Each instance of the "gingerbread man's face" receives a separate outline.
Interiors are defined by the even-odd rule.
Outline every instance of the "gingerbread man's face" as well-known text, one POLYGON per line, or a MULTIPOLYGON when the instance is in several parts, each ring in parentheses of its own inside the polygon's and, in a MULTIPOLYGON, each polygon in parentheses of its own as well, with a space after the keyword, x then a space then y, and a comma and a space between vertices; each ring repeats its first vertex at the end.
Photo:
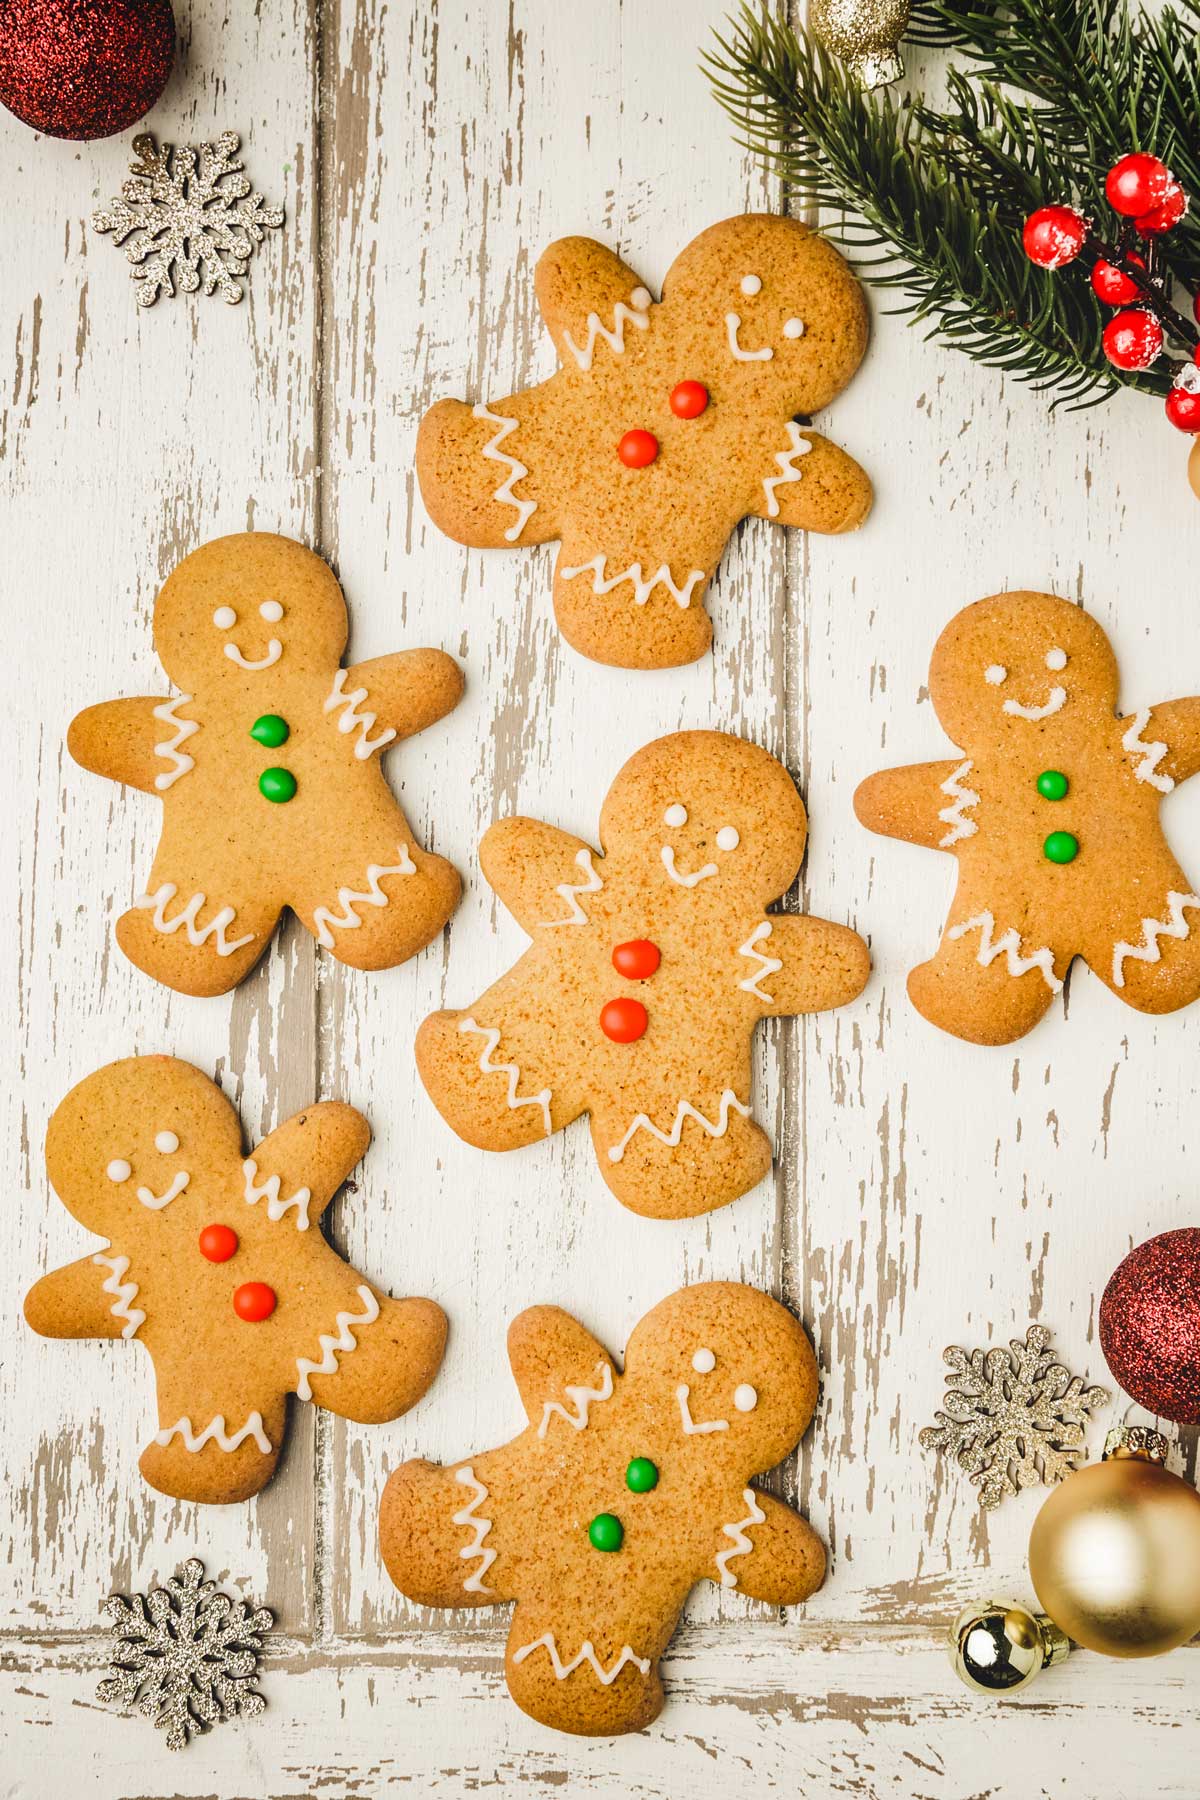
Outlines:
POLYGON ((714 733, 686 733, 656 741, 630 760, 610 790, 601 817, 601 836, 609 853, 636 864, 643 879, 704 904, 734 900, 744 907, 748 895, 767 901, 788 888, 802 860, 806 835, 806 812, 785 770, 763 751, 745 741, 714 733))
POLYGON ((160 1212, 216 1168, 241 1155, 240 1130, 232 1107, 200 1071, 167 1057, 128 1058, 97 1071, 72 1090, 52 1115, 47 1132, 47 1163, 52 1185, 74 1217, 89 1229, 111 1237, 128 1235, 145 1214, 160 1212), (138 1126, 116 1125, 107 1139, 99 1131, 102 1121, 136 1118, 138 1126))
POLYGON ((217 685, 251 694, 265 672, 280 664, 321 673, 339 662, 348 635, 345 604, 335 576, 318 556, 291 540, 255 533, 255 558, 245 558, 245 536, 215 540, 185 558, 163 586, 155 606, 155 640, 162 663, 173 680, 187 691, 211 692, 217 685))
POLYGON ((1117 701, 1117 669, 1111 646, 1098 624, 1077 606, 1052 596, 1016 592, 984 599, 955 616, 937 641, 931 662, 930 687, 935 710, 947 733, 964 748, 984 742, 1013 748, 1035 732, 1042 735, 1087 717, 1111 717, 1117 701))

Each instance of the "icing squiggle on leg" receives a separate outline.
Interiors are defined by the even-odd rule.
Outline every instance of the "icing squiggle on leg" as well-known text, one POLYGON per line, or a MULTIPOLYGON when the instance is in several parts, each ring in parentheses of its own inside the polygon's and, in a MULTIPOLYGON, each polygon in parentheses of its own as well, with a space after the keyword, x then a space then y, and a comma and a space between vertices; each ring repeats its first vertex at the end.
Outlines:
POLYGON ((207 924, 199 926, 198 919, 208 897, 202 892, 195 893, 181 910, 172 918, 166 917, 166 905, 177 896, 178 889, 174 883, 165 882, 153 894, 145 893, 134 899, 135 908, 153 911, 152 925, 162 934, 171 935, 183 927, 193 947, 202 947, 210 937, 214 940, 213 946, 219 956, 226 957, 254 941, 254 932, 229 941, 226 936, 227 929, 236 919, 236 910, 228 905, 221 907, 207 924))
POLYGON ((264 1431, 261 1413, 256 1410, 250 1413, 244 1425, 235 1433, 227 1434, 224 1414, 218 1414, 199 1434, 195 1433, 190 1418, 184 1415, 174 1425, 162 1429, 156 1434, 155 1441, 160 1447, 167 1447, 177 1434, 181 1437, 186 1450, 191 1453, 198 1453, 211 1441, 223 1452, 232 1453, 247 1439, 252 1439, 263 1455, 270 1454, 272 1447, 264 1431))
POLYGON ((507 468, 509 473, 492 497, 495 501, 512 506, 517 510, 517 519, 503 534, 507 541, 514 542, 519 538, 529 518, 537 508, 537 501, 517 497, 513 491, 514 483, 529 476, 529 470, 525 464, 500 448, 504 441, 520 425, 517 419, 494 414, 481 402, 473 407, 473 417, 495 425, 498 429, 481 452, 484 459, 499 463, 507 468))
POLYGON ((406 845, 397 846, 401 861, 393 866, 368 865, 367 872, 368 889, 364 891, 357 891, 344 887, 338 890, 336 905, 342 910, 337 914, 323 905, 313 910, 313 923, 316 928, 317 943, 328 950, 336 947, 332 931, 358 929, 363 923, 355 909, 362 906, 381 908, 389 904, 389 897, 380 886, 381 878, 393 875, 411 875, 417 872, 406 845))
POLYGON ((749 1106, 741 1102, 732 1091, 727 1089, 721 1097, 718 1119, 713 1122, 686 1100, 679 1101, 674 1122, 669 1132, 665 1133, 644 1113, 637 1114, 619 1143, 610 1147, 608 1151, 609 1160, 615 1163, 622 1160, 630 1142, 639 1130, 645 1130, 669 1148, 678 1148, 684 1123, 687 1118, 694 1119, 709 1136, 716 1138, 726 1135, 730 1112, 735 1111, 746 1118, 750 1113, 749 1106))
POLYGON ((1200 897, 1193 893, 1183 894, 1171 889, 1167 896, 1168 913, 1166 920, 1142 919, 1143 940, 1138 946, 1123 941, 1117 943, 1114 948, 1112 972, 1112 982, 1115 987, 1121 988, 1125 985, 1124 962, 1131 959, 1152 965, 1161 961, 1160 938, 1183 940, 1189 936, 1191 927, 1184 917, 1185 910, 1200 908, 1200 897))
POLYGON ((648 1675, 651 1667, 650 1660, 638 1656, 628 1644, 623 1646, 617 1659, 609 1670, 605 1671, 599 1661, 590 1640, 585 1640, 576 1656, 568 1663, 562 1662, 553 1632, 547 1632, 537 1639, 517 1650, 512 1657, 517 1665, 538 1648, 545 1648, 549 1654, 556 1679, 563 1680, 583 1665, 590 1666, 598 1680, 605 1686, 610 1686, 628 1663, 637 1667, 643 1676, 648 1675))
POLYGON ((995 921, 992 912, 983 912, 949 929, 947 937, 955 940, 974 930, 980 930, 980 944, 976 959, 980 966, 987 968, 998 956, 1005 956, 1009 976, 1019 977, 1035 968, 1039 969, 1047 985, 1054 995, 1061 991, 1062 983, 1054 973, 1052 949, 1043 946, 1027 956, 1021 955, 1021 937, 1015 927, 1011 927, 998 938, 994 938, 995 921))
POLYGON ((508 1092, 507 1105, 511 1111, 526 1106, 536 1106, 542 1110, 545 1133, 548 1137, 552 1132, 550 1109, 552 1091, 548 1086, 535 1095, 523 1097, 519 1095, 520 1069, 515 1063, 494 1063, 491 1059, 501 1040, 501 1032, 494 1028, 480 1027, 471 1016, 458 1022, 459 1033, 471 1032, 486 1039, 485 1047, 479 1058, 478 1067, 482 1073, 492 1075, 506 1075, 508 1079, 508 1092))
POLYGON ((664 564, 648 578, 643 576, 641 562, 635 562, 609 579, 606 575, 607 557, 602 552, 580 565, 562 568, 560 572, 564 580, 570 580, 582 574, 592 572, 592 592, 598 596, 607 594, 628 580, 634 587, 635 605, 644 606, 656 586, 662 585, 668 590, 682 611, 690 606, 694 585, 705 580, 704 571, 694 570, 690 572, 682 588, 674 582, 668 565, 664 564))

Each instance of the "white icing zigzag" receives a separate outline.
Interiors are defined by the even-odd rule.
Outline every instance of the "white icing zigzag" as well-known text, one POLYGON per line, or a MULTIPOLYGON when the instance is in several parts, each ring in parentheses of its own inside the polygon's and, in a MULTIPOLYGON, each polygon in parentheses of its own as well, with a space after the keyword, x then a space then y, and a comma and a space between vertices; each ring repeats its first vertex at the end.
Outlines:
POLYGON ((547 1633, 517 1650, 512 1657, 517 1665, 539 1647, 544 1647, 550 1655, 556 1679, 563 1680, 582 1665, 589 1665, 602 1685, 610 1686, 627 1663, 636 1666, 644 1677, 651 1669, 650 1659, 639 1657, 628 1644, 623 1646, 617 1659, 609 1670, 605 1671, 599 1661, 590 1640, 585 1640, 580 1650, 570 1663, 561 1662, 553 1632, 547 1633))
POLYGON ((507 1106, 512 1110, 531 1105, 541 1108, 546 1136, 551 1135, 552 1130, 550 1110, 552 1091, 548 1086, 535 1095, 526 1097, 519 1096, 520 1068, 514 1063, 493 1063, 490 1059, 500 1043, 501 1032, 493 1028, 480 1027, 471 1016, 459 1021, 459 1033, 470 1032, 485 1038, 485 1047, 479 1058, 478 1066, 482 1073, 493 1075, 508 1075, 508 1091, 507 1106))
POLYGON ((562 568, 560 572, 565 581, 591 571, 593 592, 599 596, 607 594, 627 580, 633 583, 635 603, 640 606, 646 605, 655 586, 661 585, 667 588, 681 609, 686 609, 691 603, 693 587, 705 579, 703 571, 694 570, 690 572, 683 587, 678 587, 673 580, 668 566, 664 564, 648 578, 643 577, 641 564, 637 561, 611 578, 605 576, 607 557, 602 552, 581 565, 562 568))
POLYGON ((764 991, 758 984, 783 968, 782 960, 766 954, 756 947, 773 934, 770 920, 762 920, 754 929, 746 941, 738 950, 739 956, 753 959, 759 966, 749 975, 737 983, 739 989, 754 995, 768 1004, 773 1004, 773 996, 764 991))
POLYGON ((369 734, 376 721, 376 713, 360 708, 369 696, 366 687, 360 687, 348 693, 343 690, 348 671, 340 667, 335 673, 331 693, 323 704, 323 713, 328 714, 340 708, 346 709, 337 721, 338 732, 348 735, 358 728, 359 740, 354 749, 355 758, 364 761, 398 736, 395 728, 385 728, 372 739, 369 734))
POLYGON ((468 1464, 456 1470, 455 1480, 473 1490, 471 1502, 452 1516, 452 1524, 471 1528, 474 1533, 473 1542, 460 1548, 459 1555, 462 1559, 480 1558, 479 1567, 464 1580, 464 1590, 469 1592, 488 1593, 492 1591, 482 1579, 496 1558, 497 1552, 484 1546, 484 1540, 492 1528, 493 1520, 477 1516, 477 1508, 488 1496, 488 1489, 478 1481, 468 1464))
POLYGON ((192 1454, 201 1451, 207 1443, 212 1442, 223 1452, 232 1453, 248 1438, 252 1439, 263 1456, 270 1454, 272 1447, 264 1432, 261 1413, 257 1410, 250 1413, 244 1425, 232 1435, 227 1435, 224 1414, 219 1414, 197 1435, 188 1416, 181 1417, 173 1426, 162 1429, 156 1434, 155 1441, 159 1446, 166 1447, 177 1434, 182 1438, 185 1449, 192 1454))
POLYGON ((311 1199, 311 1190, 306 1186, 301 1186, 287 1199, 280 1199, 281 1177, 277 1174, 268 1177, 261 1185, 257 1185, 257 1165, 254 1159, 248 1158, 243 1162, 244 1200, 251 1205, 266 1197, 269 1220, 277 1222, 289 1208, 295 1207, 297 1211, 296 1228, 302 1231, 308 1229, 310 1224, 308 1206, 311 1199))
POLYGON ((776 492, 778 486, 798 482, 801 478, 801 470, 795 466, 795 458, 811 451, 813 443, 801 435, 800 427, 794 421, 788 420, 787 426, 790 442, 789 451, 775 453, 774 460, 780 471, 778 475, 764 479, 762 484, 767 498, 767 517, 774 518, 779 517, 780 507, 776 492))
POLYGON ((588 1426, 591 1403, 608 1400, 613 1393, 613 1380, 611 1364, 602 1362, 596 1366, 601 1378, 599 1387, 589 1388, 578 1385, 567 1385, 564 1390, 576 1411, 570 1413, 557 1399, 544 1403, 543 1415, 536 1434, 541 1439, 545 1439, 551 1417, 555 1414, 560 1415, 573 1430, 580 1431, 588 1426))
POLYGON ((644 331, 649 325, 648 310, 652 303, 652 295, 643 287, 639 286, 630 294, 630 306, 618 301, 615 308, 613 329, 607 329, 596 312, 589 312, 586 321, 588 336, 584 346, 578 345, 564 328, 562 334, 563 342, 569 348, 581 370, 591 370, 597 339, 603 339, 615 354, 622 354, 625 348, 624 331, 626 323, 644 331))
POLYGON ((338 914, 321 905, 314 909, 313 918, 318 944, 327 949, 334 948, 333 931, 354 929, 363 925, 354 908, 367 905, 378 908, 388 906, 389 898, 379 886, 381 878, 393 875, 411 875, 417 872, 406 845, 397 846, 401 862, 392 866, 368 865, 367 872, 368 889, 360 892, 344 887, 338 890, 337 905, 342 910, 338 914))
POLYGON ((198 722, 179 718, 174 709, 191 701, 191 696, 182 694, 153 707, 152 717, 175 728, 175 736, 154 746, 155 755, 170 761, 173 765, 170 770, 155 775, 155 788, 165 792, 182 775, 194 768, 194 758, 180 750, 180 746, 201 728, 198 722))
POLYGON ((1113 985, 1119 988, 1125 986, 1124 961, 1131 959, 1151 964, 1160 962, 1161 956, 1158 940, 1163 937, 1180 940, 1186 939, 1190 934, 1190 926, 1183 916, 1186 909, 1200 908, 1200 897, 1193 893, 1183 894, 1171 889, 1167 896, 1168 915, 1166 920, 1142 919, 1143 938, 1141 944, 1136 946, 1123 941, 1114 946, 1112 977, 1113 985))
POLYGON ((329 1376, 337 1373, 339 1355, 352 1353, 358 1346, 352 1327, 360 1327, 374 1322, 379 1316, 379 1304, 371 1290, 364 1284, 356 1289, 364 1307, 363 1313, 355 1315, 347 1311, 337 1313, 335 1323, 336 1335, 319 1334, 318 1343, 323 1355, 319 1364, 303 1357, 297 1359, 296 1367, 300 1378, 295 1391, 301 1400, 311 1400, 312 1396, 309 1379, 310 1375, 329 1376))
POLYGON ((121 1337, 127 1340, 135 1337, 140 1326, 145 1320, 145 1312, 130 1305, 137 1296, 139 1290, 136 1283, 121 1281, 130 1266, 129 1259, 123 1256, 110 1257, 98 1252, 92 1259, 94 1264, 107 1268, 112 1272, 102 1284, 102 1291, 115 1297, 110 1310, 113 1316, 126 1321, 121 1337))
POLYGON ((1141 755, 1134 769, 1136 780, 1149 784, 1162 793, 1169 793, 1175 785, 1173 778, 1165 773, 1157 773, 1159 765, 1168 752, 1168 746, 1164 741, 1156 740, 1147 743, 1141 736, 1149 722, 1150 710, 1146 708, 1136 712, 1122 738, 1123 748, 1132 755, 1141 755))
POLYGON ((753 1490, 747 1487, 743 1492, 743 1499, 749 1509, 747 1516, 738 1522, 726 1524, 722 1528, 724 1534, 733 1540, 730 1546, 716 1554, 715 1561, 718 1568, 722 1587, 735 1590, 738 1585, 737 1577, 729 1571, 728 1563, 731 1558, 751 1552, 755 1546, 745 1532, 748 1527, 764 1522, 765 1514, 758 1505, 753 1490))
POLYGON ((680 1100, 670 1133, 664 1133, 643 1113, 638 1113, 619 1143, 609 1148, 607 1157, 613 1162, 621 1161, 631 1140, 640 1129, 644 1129, 669 1148, 678 1148, 684 1123, 687 1118, 694 1119, 707 1134, 715 1138, 725 1136, 727 1129, 731 1109, 748 1118, 750 1107, 740 1102, 732 1091, 727 1089, 722 1094, 717 1122, 711 1121, 686 1100, 680 1100))
POLYGON ((946 780, 940 784, 940 791, 950 797, 953 804, 939 811, 938 818, 952 828, 939 842, 939 847, 946 848, 977 833, 978 827, 976 820, 967 818, 964 814, 979 804, 980 796, 975 790, 962 786, 962 781, 972 768, 972 761, 968 759, 959 765, 946 780))
POLYGON ((520 460, 504 452, 500 447, 513 430, 518 429, 519 420, 494 414, 482 402, 473 406, 473 416, 495 425, 498 429, 481 452, 484 459, 503 464, 510 472, 493 494, 494 500, 514 507, 519 515, 516 520, 503 534, 507 541, 514 542, 519 538, 529 518, 537 508, 537 501, 517 497, 513 491, 513 483, 527 477, 530 471, 520 460))
POLYGON ((1061 992, 1062 984, 1053 971, 1053 953, 1049 947, 1042 947, 1026 957, 1021 954, 1021 938, 1015 927, 1011 927, 998 938, 993 938, 995 923, 992 912, 983 912, 949 929, 947 936, 951 939, 958 939, 977 928, 981 934, 976 961, 985 968, 1000 955, 1005 955, 1009 976, 1019 977, 1035 968, 1039 969, 1052 993, 1061 992))
POLYGON ((195 893, 184 907, 171 919, 166 916, 166 906, 177 895, 176 884, 165 882, 152 894, 143 894, 134 901, 135 908, 153 910, 153 927, 168 936, 184 927, 190 944, 200 948, 211 937, 218 955, 229 956, 254 940, 254 932, 229 941, 225 932, 237 917, 235 909, 228 905, 219 909, 208 923, 201 927, 198 923, 199 913, 206 903, 207 896, 202 892, 195 893))
POLYGON ((569 916, 555 921, 538 921, 541 928, 553 928, 565 925, 586 925, 591 922, 579 903, 578 896, 599 891, 603 885, 600 875, 593 866, 591 849, 585 846, 576 853, 575 862, 584 874, 585 879, 578 884, 562 883, 553 890, 561 897, 571 910, 569 916))

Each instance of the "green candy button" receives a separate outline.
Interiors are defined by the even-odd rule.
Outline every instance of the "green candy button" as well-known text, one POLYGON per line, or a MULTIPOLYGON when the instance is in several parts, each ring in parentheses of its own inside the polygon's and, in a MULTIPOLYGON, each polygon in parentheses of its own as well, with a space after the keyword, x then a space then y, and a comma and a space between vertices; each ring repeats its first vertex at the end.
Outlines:
POLYGON ((1055 864, 1067 864, 1073 861, 1079 852, 1079 842, 1071 833, 1063 831, 1052 832, 1045 840, 1043 847, 1045 857, 1055 864))
POLYGON ((280 803, 288 802, 296 795, 297 783, 293 774, 287 769, 276 767, 266 769, 259 777, 258 786, 264 797, 273 802, 280 803))
POLYGON ((589 1538, 592 1545, 598 1550, 605 1552, 614 1552, 620 1549, 624 1534, 622 1524, 616 1516, 608 1513, 602 1513, 594 1518, 589 1527, 589 1538))
POLYGON ((1036 787, 1040 796, 1049 801, 1061 801, 1067 794, 1069 787, 1068 779, 1062 772, 1055 770, 1045 770, 1037 778, 1036 787))
POLYGON ((276 714, 267 714, 259 717, 251 727, 249 735, 256 741, 265 747, 276 748, 285 743, 290 735, 290 729, 286 720, 276 714))
POLYGON ((657 1485, 659 1478, 659 1471, 652 1461, 643 1457, 636 1457, 629 1463, 626 1473, 626 1485, 634 1493, 644 1493, 653 1490, 657 1485))

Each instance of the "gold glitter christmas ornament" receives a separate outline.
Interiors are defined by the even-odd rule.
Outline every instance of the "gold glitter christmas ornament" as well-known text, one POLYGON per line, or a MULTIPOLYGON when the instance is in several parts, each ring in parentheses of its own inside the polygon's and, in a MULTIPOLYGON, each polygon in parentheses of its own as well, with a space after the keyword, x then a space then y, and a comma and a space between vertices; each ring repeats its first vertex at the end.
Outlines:
POLYGON ((1063 1660, 1070 1653, 1069 1639, 1046 1614, 1032 1614, 1017 1605, 992 1600, 966 1606, 953 1621, 948 1634, 949 1659, 961 1681, 974 1692, 992 1695, 1008 1695, 1027 1687, 1043 1670, 1063 1660))
POLYGON ((909 0, 813 0, 810 18, 813 33, 825 48, 838 57, 856 76, 865 88, 872 89, 895 82, 904 73, 897 47, 909 21, 909 0))

